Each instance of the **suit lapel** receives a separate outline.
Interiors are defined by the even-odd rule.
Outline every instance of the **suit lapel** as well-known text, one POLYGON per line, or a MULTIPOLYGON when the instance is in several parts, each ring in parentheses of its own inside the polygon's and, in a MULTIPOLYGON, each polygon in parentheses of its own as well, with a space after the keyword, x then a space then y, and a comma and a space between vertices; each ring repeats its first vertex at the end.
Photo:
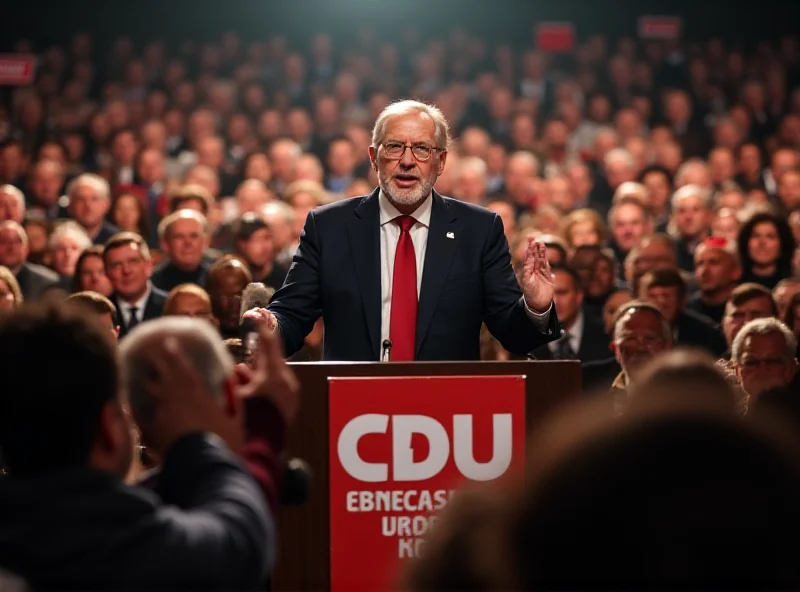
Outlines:
POLYGON ((416 353, 419 354, 431 322, 455 252, 461 237, 460 226, 455 223, 457 216, 438 193, 434 191, 432 197, 432 207, 419 301, 416 334, 416 353))
POLYGON ((347 233, 363 305, 371 343, 376 359, 379 358, 381 318, 381 278, 380 255, 380 220, 377 188, 372 194, 364 198, 354 211, 355 217, 347 223, 347 233))

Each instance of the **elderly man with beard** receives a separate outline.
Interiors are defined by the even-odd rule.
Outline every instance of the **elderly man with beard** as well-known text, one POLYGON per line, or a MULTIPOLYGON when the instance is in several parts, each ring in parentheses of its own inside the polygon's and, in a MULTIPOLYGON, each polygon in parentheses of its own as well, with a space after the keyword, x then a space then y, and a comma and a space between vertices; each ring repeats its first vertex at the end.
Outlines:
POLYGON ((270 321, 282 336, 287 356, 297 351, 321 315, 325 326, 323 360, 478 360, 480 355, 480 331, 483 321, 507 351, 523 355, 559 336, 559 325, 553 305, 553 281, 543 244, 530 239, 520 288, 512 269, 510 256, 500 217, 486 209, 439 195, 432 187, 445 166, 449 139, 448 123, 437 108, 414 101, 402 101, 389 105, 376 120, 369 157, 380 183, 372 194, 326 205, 309 213, 288 278, 269 304, 270 321))

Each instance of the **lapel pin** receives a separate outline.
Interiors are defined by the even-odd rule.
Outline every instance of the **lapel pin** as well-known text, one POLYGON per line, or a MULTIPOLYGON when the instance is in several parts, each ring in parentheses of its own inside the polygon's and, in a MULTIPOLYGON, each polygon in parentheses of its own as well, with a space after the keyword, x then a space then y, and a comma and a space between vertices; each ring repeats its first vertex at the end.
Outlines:
POLYGON ((452 232, 447 232, 446 237, 450 239, 454 239, 455 237, 454 233, 452 232))

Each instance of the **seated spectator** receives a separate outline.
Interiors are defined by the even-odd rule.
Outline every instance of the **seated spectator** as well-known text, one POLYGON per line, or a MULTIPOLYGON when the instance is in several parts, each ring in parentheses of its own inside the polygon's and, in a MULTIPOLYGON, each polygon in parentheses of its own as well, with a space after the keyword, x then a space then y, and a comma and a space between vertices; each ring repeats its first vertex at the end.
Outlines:
POLYGON ((584 364, 582 370, 584 391, 589 392, 606 389, 614 397, 617 408, 621 409, 625 402, 627 389, 637 382, 638 374, 646 363, 661 352, 672 349, 672 329, 661 311, 654 304, 635 300, 623 305, 617 311, 613 324, 611 347, 614 357, 608 360, 584 364))
POLYGON ((729 349, 722 357, 729 361, 731 348, 736 337, 743 326, 751 321, 762 318, 777 317, 778 311, 771 292, 759 284, 748 283, 740 285, 732 291, 727 303, 722 325, 723 332, 729 349))
POLYGON ((796 245, 790 229, 786 221, 770 213, 757 213, 748 220, 741 229, 738 239, 739 255, 743 271, 741 282, 751 282, 758 283, 772 290, 779 281, 791 275, 791 260, 796 245))
POLYGON ((110 223, 105 219, 110 207, 110 189, 108 183, 96 174, 84 173, 72 181, 67 188, 67 195, 69 199, 68 209, 70 216, 84 228, 94 244, 104 244, 113 235, 119 232, 119 228, 110 223))
POLYGON ((602 246, 606 244, 608 232, 604 222, 596 211, 589 209, 581 209, 573 211, 562 218, 559 230, 559 234, 566 242, 570 250, 574 250, 578 247, 586 245, 598 245, 602 246))
POLYGON ((625 283, 618 279, 618 264, 612 250, 608 248, 599 249, 589 277, 588 283, 585 283, 584 311, 598 321, 602 320, 602 310, 609 295, 619 288, 625 287, 625 283))
POLYGON ((16 278, 10 270, 6 267, 0 265, 0 315, 20 307, 25 301, 16 278))
POLYGON ((294 239, 295 215, 294 211, 287 203, 275 201, 266 205, 261 212, 272 234, 276 262, 287 267, 291 264, 292 259, 299 243, 294 239))
POLYGON ((725 353, 726 345, 718 326, 708 318, 686 308, 686 284, 677 269, 664 268, 651 271, 642 278, 639 289, 640 299, 654 303, 661 310, 673 329, 673 343, 677 345, 702 348, 717 357, 725 353))
POLYGON ((793 332, 776 318, 765 318, 752 321, 743 326, 733 343, 731 359, 736 369, 736 374, 743 390, 749 399, 756 398, 763 392, 775 388, 785 388, 794 382, 798 364, 796 357, 797 340, 793 332))
POLYGON ((554 303, 562 329, 561 338, 537 349, 532 352, 533 357, 540 360, 579 360, 583 362, 606 360, 612 355, 608 345, 608 338, 600 321, 585 314, 582 309, 584 297, 584 289, 576 272, 564 267, 553 267, 554 295, 554 303))
POLYGON ((159 224, 158 233, 162 248, 167 257, 152 273, 152 284, 167 293, 178 284, 193 283, 202 287, 206 285, 210 264, 204 260, 203 254, 210 240, 207 220, 203 215, 193 210, 183 209, 166 216, 159 224))
MULTIPOLYGON (((177 588, 208 589, 252 589, 263 586, 274 550, 272 523, 258 484, 214 433, 231 441, 236 437, 229 418, 213 397, 231 379, 203 382, 187 356, 192 344, 168 339, 149 340, 147 352, 137 352, 148 372, 136 377, 146 381, 151 392, 149 407, 135 410, 144 437, 163 454, 164 462, 157 497, 122 484, 132 460, 131 426, 122 395, 115 351, 108 333, 82 311, 52 306, 20 309, 0 322, 0 370, 5 382, 0 397, 0 443, 9 475, 1 479, 0 564, 26 578, 34 589, 71 589, 94 590, 125 589, 172 590, 177 588), (60 380, 31 379, 28 362, 34 358, 47 359, 49 372, 60 380), (30 530, 45 527, 38 537, 30 530)), ((198 325, 191 327, 198 341, 216 345, 214 334, 198 325)), ((265 451, 272 455, 280 453, 279 442, 267 439, 265 451)), ((220 355, 211 358, 219 366, 232 370, 230 359, 220 355)), ((277 437, 278 429, 265 431, 268 439, 277 437)), ((273 406, 274 427, 282 424, 273 406)))
POLYGON ((628 290, 622 288, 611 293, 608 297, 603 307, 602 316, 606 335, 610 336, 613 331, 614 318, 621 307, 634 299, 633 294, 628 290))
POLYGON ((111 284, 105 272, 105 268, 103 260, 103 255, 104 247, 100 245, 95 245, 83 251, 76 262, 71 292, 93 291, 109 298, 113 291, 111 284))
POLYGON ((741 275, 737 251, 735 242, 717 237, 707 239, 694 250, 694 267, 698 285, 698 293, 687 302, 687 308, 709 318, 717 324, 721 326, 727 302, 741 275))
POLYGON ((207 285, 207 291, 211 300, 212 310, 223 339, 235 338, 240 336, 240 310, 242 295, 245 289, 253 280, 252 275, 244 262, 235 255, 225 255, 210 268, 207 285))
POLYGON ((83 228, 73 221, 66 221, 58 226, 50 236, 50 249, 52 253, 52 268, 60 277, 59 287, 69 292, 76 269, 77 262, 82 252, 92 246, 91 240, 83 228))
POLYGON ((95 315, 101 327, 108 331, 115 342, 118 340, 119 332, 119 326, 117 318, 117 310, 113 303, 106 297, 96 292, 88 291, 74 293, 66 298, 68 304, 77 306, 81 308, 91 315, 95 315))
POLYGON ((11 220, 21 225, 25 216, 25 197, 22 191, 13 185, 5 184, 0 187, 0 221, 11 220))
POLYGON ((646 273, 658 269, 677 269, 677 260, 674 241, 667 234, 655 234, 643 238, 628 254, 624 262, 624 274, 628 287, 633 293, 638 293, 641 279, 646 273))
POLYGON ((326 204, 330 199, 328 194, 320 184, 313 181, 299 180, 292 183, 287 187, 284 196, 284 201, 292 207, 294 212, 293 240, 299 242, 299 238, 305 224, 308 213, 316 208, 326 204))
POLYGON ((711 223, 711 236, 736 241, 741 227, 738 216, 735 210, 725 207, 717 210, 711 223))
POLYGON ((784 318, 790 303, 795 295, 800 292, 800 277, 785 278, 779 282, 773 290, 773 297, 777 307, 779 318, 784 318))
POLYGON ((246 262, 255 281, 263 283, 275 289, 282 286, 288 272, 288 267, 275 261, 276 254, 272 232, 270 228, 261 216, 251 212, 243 215, 234 225, 234 252, 246 262))
POLYGON ((53 229, 53 224, 49 221, 26 218, 22 224, 28 239, 28 250, 27 261, 32 264, 47 266, 50 262, 48 249, 50 236, 53 229))
POLYGON ((109 215, 112 223, 122 231, 139 233, 143 238, 148 238, 150 234, 150 227, 148 214, 141 197, 133 193, 127 192, 122 192, 115 196, 111 204, 109 215))
POLYGON ((208 320, 213 324, 217 321, 213 316, 211 306, 211 301, 208 294, 204 289, 193 283, 185 283, 174 287, 168 294, 164 307, 163 316, 186 316, 192 318, 200 318, 208 320))
POLYGON ((28 254, 28 238, 26 232, 18 223, 8 220, 0 223, 0 264, 8 268, 15 276, 25 300, 34 300, 38 298, 46 291, 56 286, 59 280, 59 276, 48 268, 26 261, 28 254))
POLYGON ((186 184, 180 186, 170 194, 168 210, 170 214, 181 209, 190 209, 198 212, 208 217, 213 205, 213 198, 207 189, 199 185, 186 184))
POLYGON ((683 185, 672 195, 672 206, 671 227, 677 239, 676 245, 678 265, 680 269, 690 272, 694 271, 694 259, 693 255, 697 247, 710 233, 711 224, 713 217, 711 194, 709 190, 698 185, 683 185))
POLYGON ((123 232, 113 236, 106 244, 103 253, 104 266, 113 291, 110 297, 120 314, 120 339, 124 338, 134 327, 141 323, 161 316, 167 293, 154 286, 151 281, 153 267, 150 251, 144 239, 139 234, 123 232))
POLYGON ((624 198, 614 205, 608 213, 608 224, 612 237, 610 245, 614 250, 619 261, 624 261, 629 251, 640 242, 642 238, 652 233, 653 229, 653 223, 648 208, 634 198, 624 198))

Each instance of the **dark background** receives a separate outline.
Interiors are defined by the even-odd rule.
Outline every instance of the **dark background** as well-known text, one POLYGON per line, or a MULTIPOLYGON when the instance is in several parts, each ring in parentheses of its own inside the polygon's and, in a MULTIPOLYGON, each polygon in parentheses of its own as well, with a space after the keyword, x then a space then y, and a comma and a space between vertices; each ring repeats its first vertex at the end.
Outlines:
POLYGON ((0 18, 0 51, 9 51, 17 39, 24 37, 34 41, 38 51, 53 43, 63 43, 79 30, 92 32, 101 49, 113 37, 126 33, 136 41, 162 38, 169 41, 192 39, 201 41, 218 37, 222 31, 233 30, 245 40, 266 38, 277 33, 284 34, 294 44, 301 44, 311 34, 322 31, 331 33, 338 42, 346 44, 358 29, 370 25, 381 38, 393 39, 397 31, 410 25, 416 26, 425 37, 435 36, 458 26, 481 36, 488 42, 507 42, 515 46, 531 46, 533 25, 540 21, 572 21, 579 40, 598 32, 614 37, 636 34, 636 20, 639 15, 679 15, 684 17, 684 39, 701 40, 715 36, 746 47, 756 40, 800 33, 800 0, 741 2, 723 2, 716 0, 334 0, 134 0, 130 2, 87 0, 35 1, 14 1, 5 3, 0 18))

